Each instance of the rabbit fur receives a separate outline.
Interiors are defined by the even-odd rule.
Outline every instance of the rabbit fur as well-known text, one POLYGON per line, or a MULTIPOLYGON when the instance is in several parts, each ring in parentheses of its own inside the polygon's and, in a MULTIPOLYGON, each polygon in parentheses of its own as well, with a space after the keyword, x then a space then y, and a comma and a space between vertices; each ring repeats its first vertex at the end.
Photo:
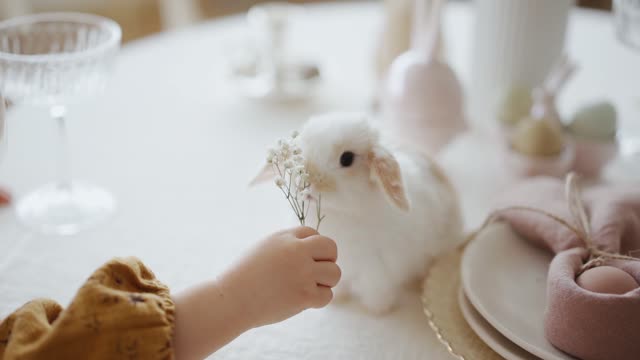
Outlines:
MULTIPOLYGON (((322 221, 320 231, 337 242, 339 251, 338 263, 344 275, 334 292, 337 298, 353 296, 373 313, 383 313, 393 309, 398 295, 408 283, 423 278, 431 259, 461 244, 463 227, 456 192, 440 168, 430 159, 421 153, 398 147, 383 137, 383 133, 363 114, 351 113, 332 113, 312 117, 302 128, 296 140, 302 151, 310 177, 311 189, 314 198, 321 196, 321 208, 325 217, 322 221), (352 163, 348 167, 344 157, 345 152, 353 152, 352 163)), ((317 225, 310 218, 311 226, 317 225)))

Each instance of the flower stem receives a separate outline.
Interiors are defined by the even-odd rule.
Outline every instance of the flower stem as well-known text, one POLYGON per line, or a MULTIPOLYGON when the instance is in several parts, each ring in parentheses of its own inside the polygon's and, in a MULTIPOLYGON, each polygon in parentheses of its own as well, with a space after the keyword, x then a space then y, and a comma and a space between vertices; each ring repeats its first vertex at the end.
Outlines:
POLYGON ((319 193, 318 196, 318 200, 316 204, 316 208, 317 222, 316 231, 319 231, 320 224, 323 219, 324 219, 324 215, 321 215, 321 193, 319 193))

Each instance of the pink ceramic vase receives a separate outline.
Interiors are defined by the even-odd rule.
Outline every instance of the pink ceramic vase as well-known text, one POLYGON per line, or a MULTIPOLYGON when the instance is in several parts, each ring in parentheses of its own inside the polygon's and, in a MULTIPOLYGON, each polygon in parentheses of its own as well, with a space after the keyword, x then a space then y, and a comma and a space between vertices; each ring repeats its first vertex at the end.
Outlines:
POLYGON ((384 121, 389 130, 397 136, 399 140, 407 143, 428 154, 435 154, 455 136, 466 128, 463 106, 463 95, 461 86, 454 72, 446 63, 438 59, 438 50, 439 45, 443 0, 416 0, 416 9, 411 48, 393 61, 389 70, 383 102, 384 121), (430 22, 427 16, 428 12, 431 16, 430 22), (428 2, 433 6, 429 10, 428 2))

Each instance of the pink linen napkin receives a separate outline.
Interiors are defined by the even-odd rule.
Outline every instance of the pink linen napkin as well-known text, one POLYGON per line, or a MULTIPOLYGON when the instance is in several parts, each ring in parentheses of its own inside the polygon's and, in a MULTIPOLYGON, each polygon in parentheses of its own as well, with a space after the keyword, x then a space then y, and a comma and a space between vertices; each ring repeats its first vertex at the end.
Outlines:
MULTIPOLYGON (((499 212, 499 219, 508 222, 519 235, 556 254, 550 265, 547 286, 547 307, 544 321, 546 338, 556 347, 569 354, 585 360, 640 360, 640 288, 622 295, 600 294, 585 290, 576 284, 575 279, 588 255, 584 241, 568 228, 549 216, 528 211, 510 209, 499 212)), ((582 191, 582 199, 591 224, 591 238, 600 250, 627 255, 631 251, 640 249, 640 184, 598 186, 582 191)), ((565 196, 565 187, 562 181, 549 178, 534 178, 521 183, 500 197, 497 209, 513 206, 524 206, 539 209, 556 216, 574 225, 565 196)), ((640 262, 624 260, 608 260, 606 265, 615 266, 627 272, 640 284, 640 262)))

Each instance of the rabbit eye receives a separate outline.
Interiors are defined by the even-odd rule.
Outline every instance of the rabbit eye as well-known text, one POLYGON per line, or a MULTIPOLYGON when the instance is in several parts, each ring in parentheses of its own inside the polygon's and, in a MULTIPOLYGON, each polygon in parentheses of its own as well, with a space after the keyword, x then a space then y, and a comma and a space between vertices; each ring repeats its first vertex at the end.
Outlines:
POLYGON ((345 151, 347 152, 343 152, 340 158, 340 163, 342 167, 349 167, 353 164, 355 156, 354 152, 349 151, 345 151))

